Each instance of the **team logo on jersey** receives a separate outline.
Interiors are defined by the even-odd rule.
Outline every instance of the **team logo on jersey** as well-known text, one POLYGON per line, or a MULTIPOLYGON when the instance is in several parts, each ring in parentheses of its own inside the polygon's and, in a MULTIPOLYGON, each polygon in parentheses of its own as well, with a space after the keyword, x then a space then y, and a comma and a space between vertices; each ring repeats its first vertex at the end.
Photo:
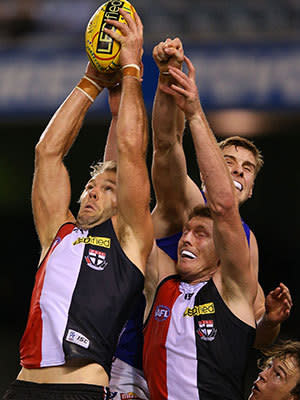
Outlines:
POLYGON ((215 314, 215 310, 214 303, 212 302, 203 304, 199 305, 195 305, 193 308, 187 307, 184 313, 184 317, 189 316, 187 317, 191 317, 209 314, 215 314))
POLYGON ((81 237, 77 239, 77 240, 73 242, 73 245, 76 245, 81 243, 86 244, 92 244, 92 245, 106 248, 110 248, 111 246, 111 240, 110 238, 102 237, 95 237, 90 236, 86 237, 81 237))
POLYGON ((218 329, 214 328, 214 321, 212 320, 200 320, 202 321, 198 321, 199 329, 197 329, 197 332, 201 339, 201 340, 208 341, 213 341, 215 338, 217 331, 217 330, 218 329))
POLYGON ((155 320, 160 321, 160 322, 165 320, 169 317, 170 313, 170 309, 166 306, 162 305, 158 305, 155 310, 155 315, 154 313, 155 320))
POLYGON ((89 249, 89 251, 88 256, 85 256, 85 259, 88 266, 94 270, 103 271, 107 265, 106 257, 106 253, 93 249, 89 249))
POLYGON ((90 343, 89 339, 88 339, 83 335, 75 330, 69 329, 66 337, 66 341, 77 344, 78 345, 85 348, 88 348, 90 343))

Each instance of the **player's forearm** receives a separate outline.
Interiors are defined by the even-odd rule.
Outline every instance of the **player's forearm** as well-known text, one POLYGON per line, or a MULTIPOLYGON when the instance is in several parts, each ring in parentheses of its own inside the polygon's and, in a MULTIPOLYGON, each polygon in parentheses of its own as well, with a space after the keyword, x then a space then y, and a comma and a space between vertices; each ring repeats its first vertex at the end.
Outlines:
POLYGON ((145 149, 147 146, 147 135, 146 137, 147 128, 146 113, 143 98, 140 80, 132 76, 124 76, 122 83, 122 92, 119 113, 119 117, 117 123, 117 139, 118 153, 124 152, 130 157, 134 157, 135 154, 145 154, 145 149), (143 132, 143 135, 138 133, 143 132))
POLYGON ((265 313, 257 323, 256 336, 254 348, 260 349, 266 346, 268 346, 275 342, 275 341, 278 336, 280 331, 281 325, 280 323, 275 323, 275 324, 268 321, 267 314, 265 313))
POLYGON ((87 89, 81 89, 76 87, 66 99, 55 113, 51 119, 41 137, 37 146, 40 154, 57 157, 62 159, 67 153, 75 140, 82 125, 85 116, 94 99, 103 89, 94 91, 94 90, 89 94, 87 89))
POLYGON ((198 165, 202 175, 203 180, 207 190, 207 196, 211 207, 216 211, 221 207, 230 207, 234 201, 234 193, 232 181, 220 150, 214 135, 207 121, 201 106, 200 108, 189 120, 190 129, 192 134, 198 165))
POLYGON ((167 196, 168 200, 166 204, 171 207, 174 202, 183 202, 185 198, 185 188, 187 176, 186 160, 182 143, 182 139, 184 128, 184 114, 177 106, 173 96, 165 93, 160 89, 160 85, 166 85, 171 78, 160 75, 158 86, 156 93, 153 109, 152 128, 153 126, 153 151, 152 174, 152 178, 157 201, 161 204, 160 200, 165 201, 167 196))
POLYGON ((161 85, 167 85, 170 78, 160 74, 157 90, 154 101, 152 118, 153 138, 153 142, 155 151, 160 152, 170 151, 170 148, 177 142, 181 143, 184 129, 184 114, 177 106, 174 97, 163 92, 160 88, 161 85))
POLYGON ((109 132, 107 138, 104 154, 104 161, 115 160, 117 160, 117 141, 116 132, 117 120, 118 120, 117 116, 113 116, 113 117, 110 124, 109 132))

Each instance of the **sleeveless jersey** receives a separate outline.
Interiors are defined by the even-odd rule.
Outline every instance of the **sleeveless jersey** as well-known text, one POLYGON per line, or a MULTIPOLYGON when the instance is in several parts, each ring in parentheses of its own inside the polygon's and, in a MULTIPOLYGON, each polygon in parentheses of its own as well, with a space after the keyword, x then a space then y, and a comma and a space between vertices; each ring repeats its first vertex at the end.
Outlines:
MULTIPOLYGON (((115 354, 116 357, 137 369, 142 369, 142 360, 143 338, 142 330, 143 328, 143 320, 145 304, 145 298, 143 293, 140 298, 139 303, 133 311, 121 335, 115 354)), ((179 240, 183 232, 180 232, 175 234, 156 240, 157 245, 174 260, 177 261, 177 249, 179 240)), ((249 246, 250 246, 250 228, 243 220, 242 222, 249 246)), ((201 191, 205 204, 206 204, 205 192, 201 191)))
POLYGON ((111 220, 107 221, 89 230, 81 230, 72 223, 66 223, 59 230, 46 256, 38 269, 32 296, 27 326, 20 344, 21 365, 27 368, 36 368, 60 365, 64 364, 66 360, 78 357, 87 359, 99 363, 109 375, 113 356, 120 333, 134 306, 143 290, 144 280, 143 274, 127 257, 123 251, 115 234, 111 220))
POLYGON ((151 398, 157 400, 167 399, 172 400, 184 399, 217 400, 243 400, 243 382, 250 350, 255 339, 255 329, 241 321, 231 312, 223 301, 216 288, 212 279, 206 282, 201 282, 195 285, 180 281, 179 276, 171 276, 162 281, 157 290, 155 299, 148 319, 144 329, 144 341, 143 364, 145 376, 147 380, 151 398))

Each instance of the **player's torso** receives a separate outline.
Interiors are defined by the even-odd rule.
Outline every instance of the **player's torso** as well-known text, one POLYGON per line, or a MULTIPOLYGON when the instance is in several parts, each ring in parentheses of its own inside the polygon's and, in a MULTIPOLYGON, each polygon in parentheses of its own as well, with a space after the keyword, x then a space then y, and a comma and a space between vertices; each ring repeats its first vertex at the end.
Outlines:
POLYGON ((176 278, 167 278, 159 287, 150 316, 146 324, 144 332, 145 339, 144 346, 144 368, 151 395, 155 400, 186 398, 206 400, 213 398, 234 400, 242 398, 242 381, 247 362, 248 352, 254 339, 255 330, 236 318, 225 305, 217 291, 212 281, 191 285, 180 281, 176 278))
POLYGON ((66 224, 61 227, 37 273, 35 286, 32 297, 28 323, 21 344, 21 360, 23 365, 28 368, 34 368, 64 364, 66 359, 80 357, 90 359, 99 363, 108 371, 111 358, 121 329, 127 318, 130 309, 143 289, 143 275, 126 256, 122 250, 112 227, 111 220, 87 231, 80 230, 72 224, 66 224))

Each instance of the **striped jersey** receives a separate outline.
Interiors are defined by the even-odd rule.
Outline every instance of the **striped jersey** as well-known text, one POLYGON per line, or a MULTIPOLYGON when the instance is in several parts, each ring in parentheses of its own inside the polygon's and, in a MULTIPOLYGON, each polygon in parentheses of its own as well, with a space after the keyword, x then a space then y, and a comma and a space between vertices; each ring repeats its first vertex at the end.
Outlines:
POLYGON ((144 282, 143 274, 127 257, 123 251, 115 233, 110 219, 88 230, 81 230, 72 223, 66 223, 59 230, 46 256, 42 262, 37 272, 30 307, 27 325, 20 344, 21 366, 28 368, 36 368, 63 365, 67 360, 75 358, 84 358, 100 364, 109 375, 113 355, 122 329, 130 314, 131 310, 142 293, 144 282))
POLYGON ((213 280, 192 285, 182 281, 178 276, 170 276, 161 282, 157 290, 155 299, 149 316, 144 329, 143 369, 148 383, 151 399, 160 400, 198 399, 203 400, 243 400, 243 383, 247 365, 249 353, 255 339, 255 329, 242 321, 231 312, 222 299, 215 286, 213 280))

